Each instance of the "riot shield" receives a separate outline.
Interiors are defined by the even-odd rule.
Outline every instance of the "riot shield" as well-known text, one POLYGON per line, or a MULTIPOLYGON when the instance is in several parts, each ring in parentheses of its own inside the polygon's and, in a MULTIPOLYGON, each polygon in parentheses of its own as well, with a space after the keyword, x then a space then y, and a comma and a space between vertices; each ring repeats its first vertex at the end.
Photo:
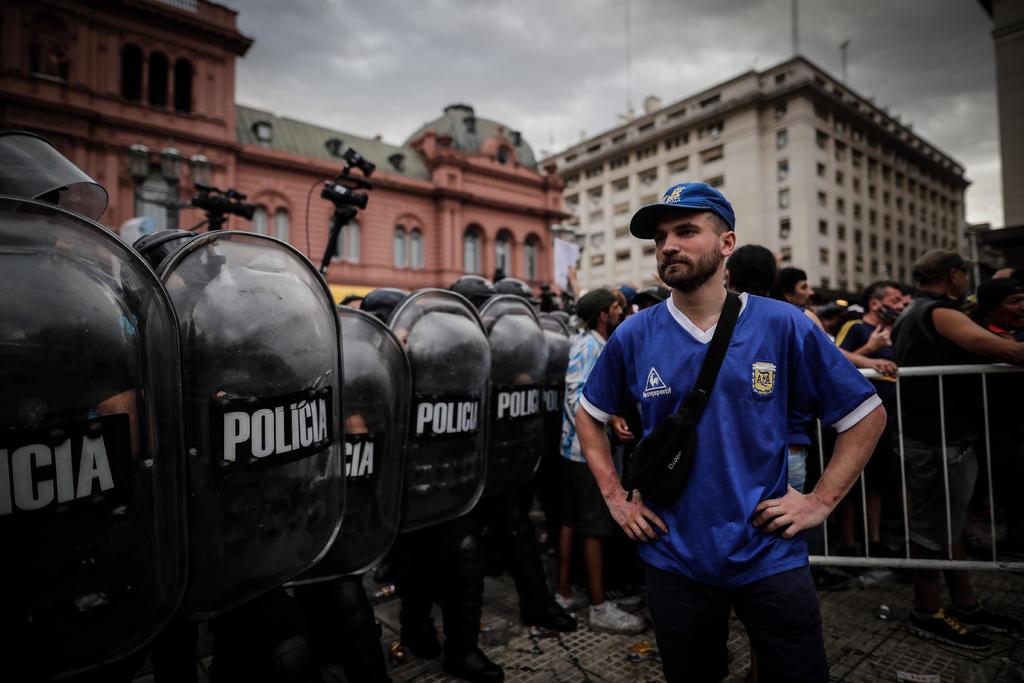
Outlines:
POLYGON ((499 295, 491 298, 480 308, 480 316, 491 347, 489 427, 487 473, 484 495, 495 494, 521 486, 531 478, 539 465, 542 451, 544 416, 541 403, 547 357, 544 335, 536 314, 524 298, 513 295, 499 295))
POLYGON ((482 493, 486 466, 484 446, 488 382, 491 359, 490 347, 477 314, 464 297, 446 290, 426 289, 414 293, 391 314, 390 327, 406 348, 413 375, 409 430, 406 448, 405 508, 401 531, 412 531, 458 517, 472 509, 482 493))
POLYGON ((308 570, 327 549, 339 527, 344 500, 340 414, 341 371, 339 325, 328 287, 309 261, 283 241, 247 232, 215 231, 189 241, 164 261, 159 270, 178 316, 182 355, 182 386, 189 485, 190 578, 182 610, 185 616, 206 618, 220 614, 308 570))
POLYGON ((182 600, 186 577, 185 498, 176 322, 167 293, 146 263, 104 227, 48 204, 2 197, 0 201, 0 434, 0 538, 4 539, 0 574, 0 660, 5 681, 49 679, 86 671, 117 661, 140 649, 170 620, 182 600))
POLYGON ((316 566, 292 583, 298 585, 317 582, 366 571, 385 556, 397 536, 404 486, 405 456, 404 451, 412 382, 410 366, 402 345, 388 327, 373 314, 345 307, 338 307, 344 350, 344 403, 346 494, 345 519, 341 530, 328 552, 316 566))
POLYGON ((544 433, 543 453, 558 453, 562 427, 562 409, 565 387, 565 378, 572 341, 572 335, 559 318, 548 313, 541 313, 539 317, 545 340, 547 355, 543 395, 544 433))

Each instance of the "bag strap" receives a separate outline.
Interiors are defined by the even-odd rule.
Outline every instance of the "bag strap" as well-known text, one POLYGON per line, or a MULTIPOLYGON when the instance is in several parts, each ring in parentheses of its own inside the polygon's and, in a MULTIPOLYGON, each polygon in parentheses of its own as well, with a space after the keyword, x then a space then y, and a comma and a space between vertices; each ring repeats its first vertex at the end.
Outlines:
POLYGON ((693 390, 703 401, 690 409, 696 408, 696 412, 693 416, 695 421, 699 418, 708 400, 727 351, 741 308, 741 301, 736 293, 728 291, 727 296, 714 333, 693 390))

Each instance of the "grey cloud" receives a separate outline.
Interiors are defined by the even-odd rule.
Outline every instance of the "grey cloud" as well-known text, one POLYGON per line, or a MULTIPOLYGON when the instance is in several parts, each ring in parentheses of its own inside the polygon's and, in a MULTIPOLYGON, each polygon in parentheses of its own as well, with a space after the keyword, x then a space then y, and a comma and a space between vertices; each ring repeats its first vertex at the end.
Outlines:
MULTIPOLYGON (((592 134, 613 126, 626 107, 627 85, 635 109, 648 93, 670 102, 756 66, 760 69, 790 56, 790 0, 722 2, 715 0, 631 0, 632 70, 628 85, 625 59, 624 0, 431 0, 422 2, 297 0, 286 4, 268 0, 235 0, 240 27, 257 41, 238 67, 238 100, 297 118, 365 135, 380 133, 389 141, 401 142, 423 122, 440 114, 442 106, 460 100, 474 105, 480 115, 520 128, 534 148, 555 151, 577 141, 581 129, 592 134)), ((915 131, 965 165, 973 184, 968 192, 968 220, 1001 223, 995 81, 989 20, 978 3, 919 0, 865 0, 855 3, 828 0, 801 3, 801 53, 839 77, 839 43, 849 38, 849 80, 851 87, 914 124, 915 131)))

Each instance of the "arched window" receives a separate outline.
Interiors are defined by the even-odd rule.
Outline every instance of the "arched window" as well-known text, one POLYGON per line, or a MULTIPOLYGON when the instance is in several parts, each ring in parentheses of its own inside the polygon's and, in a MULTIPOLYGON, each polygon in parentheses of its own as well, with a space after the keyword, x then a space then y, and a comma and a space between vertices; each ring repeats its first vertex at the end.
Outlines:
POLYGON ((143 54, 140 47, 134 44, 125 44, 121 51, 121 94, 126 100, 137 101, 141 100, 142 94, 143 54))
POLYGON ((395 268, 403 268, 409 265, 407 259, 407 235, 404 226, 397 225, 394 232, 393 257, 395 268))
POLYGON ((279 239, 287 242, 289 239, 290 224, 288 211, 282 207, 276 210, 274 217, 274 224, 275 236, 279 239))
POLYGON ((506 276, 510 276, 512 272, 511 254, 512 250, 512 242, 511 235, 506 231, 501 231, 498 235, 495 241, 495 270, 500 272, 506 276))
POLYGON ((29 44, 30 70, 35 73, 67 81, 70 71, 69 45, 71 38, 64 22, 55 15, 43 12, 33 18, 29 44))
POLYGON ((183 57, 175 61, 174 70, 174 109, 179 112, 188 113, 192 112, 192 94, 193 68, 191 62, 183 57))
POLYGON ((478 226, 471 226, 465 231, 463 240, 464 254, 464 272, 471 274, 480 274, 482 271, 482 246, 481 231, 478 226))
POLYGON ((539 245, 536 237, 532 236, 526 240, 524 247, 525 277, 529 281, 533 281, 538 279, 538 259, 539 245))
POLYGON ((152 53, 149 58, 149 80, 148 103, 153 106, 166 107, 168 102, 168 88, 169 62, 167 56, 163 53, 158 51, 152 53))
POLYGON ((343 226, 340 232, 335 255, 336 258, 354 263, 358 263, 360 259, 360 225, 354 220, 343 226))
POLYGON ((412 268, 421 269, 425 267, 424 249, 422 232, 419 229, 415 228, 410 231, 409 250, 409 261, 412 268))
POLYGON ((267 235, 268 233, 268 217, 267 210, 261 206, 254 209, 253 217, 251 222, 253 230, 256 234, 267 235))

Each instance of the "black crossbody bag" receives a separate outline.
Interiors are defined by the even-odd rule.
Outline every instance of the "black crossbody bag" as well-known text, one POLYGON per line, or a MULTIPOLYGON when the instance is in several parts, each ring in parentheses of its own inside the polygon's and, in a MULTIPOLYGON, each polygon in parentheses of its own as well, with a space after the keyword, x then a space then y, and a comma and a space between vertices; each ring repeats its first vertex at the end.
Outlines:
POLYGON ((706 407, 733 333, 741 307, 738 295, 728 291, 726 300, 695 385, 685 398, 679 411, 661 421, 647 437, 641 440, 623 464, 623 486, 627 492, 627 500, 631 500, 633 489, 639 491, 643 500, 652 502, 660 506, 667 506, 678 500, 684 491, 691 473, 696 448, 697 424, 706 407))

